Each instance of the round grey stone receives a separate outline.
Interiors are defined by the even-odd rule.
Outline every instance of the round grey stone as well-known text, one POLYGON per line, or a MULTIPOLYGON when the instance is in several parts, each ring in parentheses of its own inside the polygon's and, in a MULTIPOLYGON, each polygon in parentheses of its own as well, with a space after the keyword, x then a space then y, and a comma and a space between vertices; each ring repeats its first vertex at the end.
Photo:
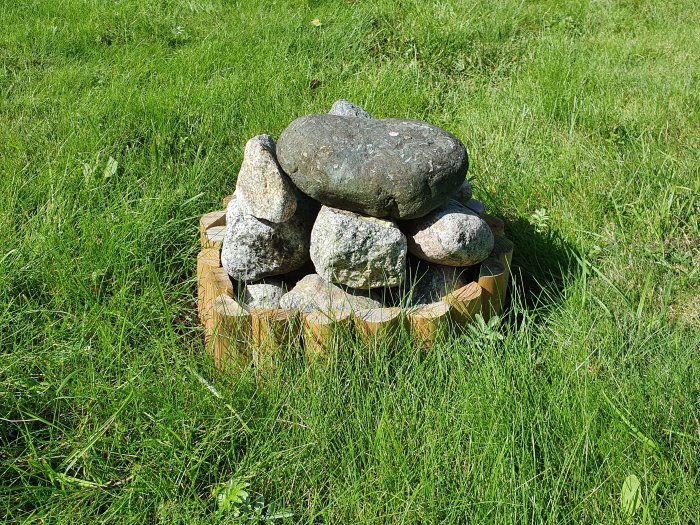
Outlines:
POLYGON ((472 199, 472 189, 469 182, 466 178, 455 194, 452 198, 461 204, 466 206, 468 202, 472 199))
POLYGON ((419 258, 434 263, 451 266, 469 266, 479 263, 488 257, 494 246, 494 238, 490 228, 476 213, 457 202, 453 200, 424 217, 402 223, 402 228, 407 237, 409 252, 419 258))
POLYGON ((485 213, 485 208, 484 204, 480 201, 472 198, 467 201, 464 205, 472 211, 479 215, 485 213))
POLYGON ((355 213, 323 206, 316 219, 311 234, 310 255, 318 274, 328 281, 359 289, 396 286, 402 282, 405 271, 407 248, 406 238, 393 221, 362 216, 355 213))
POLYGON ((287 221, 293 216, 296 209, 297 202, 294 185, 288 177, 280 168, 277 162, 275 154, 276 147, 272 138, 268 135, 260 135, 252 138, 246 143, 243 160, 236 184, 236 191, 240 198, 244 199, 247 205, 247 212, 257 218, 279 223, 287 221))
POLYGON ((345 99, 339 99, 332 106, 329 114, 347 117, 367 118, 368 119, 372 118, 370 114, 361 107, 345 99))
POLYGON ((285 282, 278 278, 269 278, 261 281, 245 284, 243 294, 243 302, 247 308, 279 308, 282 296, 287 292, 285 282))
POLYGON ((381 307, 382 305, 377 299, 373 298, 371 292, 339 287, 328 282, 317 274, 310 274, 303 278, 287 293, 280 299, 280 308, 293 309, 298 309, 303 312, 318 310, 327 312, 349 310, 353 311, 381 307))
POLYGON ((468 272, 463 268, 433 264, 423 261, 412 268, 410 282, 406 282, 408 304, 415 306, 430 304, 440 301, 447 294, 469 283, 468 272))
POLYGON ((463 183, 468 166, 468 156, 463 144, 451 134, 427 123, 413 120, 356 118, 325 114, 304 116, 294 121, 282 134, 277 145, 278 162, 297 187, 322 204, 371 216, 404 219, 421 217, 449 200, 463 183))
POLYGON ((257 218, 245 212, 238 203, 238 196, 235 192, 227 208, 227 225, 221 253, 222 265, 233 278, 239 281, 256 281, 265 277, 284 274, 301 268, 309 259, 310 230, 315 216, 314 208, 303 200, 298 200, 297 209, 291 219, 282 223, 276 223, 257 218))

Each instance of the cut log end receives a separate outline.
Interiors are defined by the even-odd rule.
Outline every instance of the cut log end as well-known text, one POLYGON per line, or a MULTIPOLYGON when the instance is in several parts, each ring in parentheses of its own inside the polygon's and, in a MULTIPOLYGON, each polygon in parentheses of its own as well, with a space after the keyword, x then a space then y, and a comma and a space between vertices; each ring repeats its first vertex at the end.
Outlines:
POLYGON ((253 360, 256 367, 261 371, 274 369, 275 363, 290 344, 294 343, 300 337, 298 324, 299 316, 298 310, 287 309, 255 308, 251 310, 252 328, 253 360))
POLYGON ((226 231, 226 226, 215 226, 206 230, 202 239, 202 248, 213 248, 220 249, 222 246, 226 231))
POLYGON ((348 334, 352 324, 351 310, 341 310, 339 311, 315 311, 310 313, 305 316, 303 321, 304 329, 304 342, 305 352, 308 357, 312 359, 320 357, 328 357, 335 353, 339 350, 339 346, 340 339, 343 335, 348 334))
POLYGON ((419 348, 425 351, 432 349, 436 341, 442 327, 446 325, 450 317, 452 306, 444 301, 434 303, 412 308, 408 310, 407 315, 414 341, 419 348))
POLYGON ((199 223, 200 237, 200 243, 202 247, 207 247, 207 231, 215 227, 221 227, 226 225, 226 210, 219 210, 204 214, 200 219, 199 223))
POLYGON ((446 295, 442 300, 452 306, 451 318, 454 323, 459 326, 465 326, 473 321, 475 315, 481 311, 482 299, 482 289, 477 282, 472 282, 446 295))
POLYGON ((402 312, 400 308, 391 307, 393 308, 377 308, 357 311, 355 314, 355 323, 358 333, 366 342, 371 343, 379 339, 391 337, 395 335, 401 326, 401 316, 402 312))
POLYGON ((219 295, 213 302, 213 337, 212 350, 215 364, 222 368, 234 367, 239 368, 249 366, 252 358, 250 350, 251 322, 249 312, 228 295, 219 295))
POLYGON ((502 313, 505 299, 508 275, 503 264, 496 259, 490 258, 482 263, 480 271, 478 284, 482 289, 482 304, 481 315, 487 321, 491 315, 499 315, 502 313))

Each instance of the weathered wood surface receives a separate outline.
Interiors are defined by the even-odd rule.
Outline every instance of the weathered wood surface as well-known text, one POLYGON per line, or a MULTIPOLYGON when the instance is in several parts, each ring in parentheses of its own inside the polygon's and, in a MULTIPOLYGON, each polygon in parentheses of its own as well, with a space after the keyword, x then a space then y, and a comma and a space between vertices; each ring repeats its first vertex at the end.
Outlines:
POLYGON ((201 246, 203 249, 208 248, 221 249, 226 230, 226 226, 213 226, 206 230, 201 241, 201 246))
POLYGON ((486 321, 493 315, 501 315, 504 306, 508 275, 503 265, 496 259, 490 258, 481 263, 481 266, 478 283, 482 290, 482 304, 481 315, 486 321))
POLYGON ((200 243, 203 247, 207 242, 207 231, 215 227, 225 227, 226 223, 226 210, 217 210, 219 211, 210 212, 203 215, 200 219, 200 243))
POLYGON ((311 359, 320 358, 327 358, 337 353, 339 349, 339 342, 346 336, 350 334, 353 324, 351 311, 346 310, 326 312, 317 311, 306 314, 303 319, 303 325, 304 347, 306 355, 311 359))
POLYGON ((205 304, 202 314, 202 320, 205 330, 205 341, 208 345, 213 330, 214 322, 213 308, 215 299, 222 295, 233 298, 233 284, 224 268, 219 266, 209 270, 204 276, 204 288, 205 304))
POLYGON ((459 326, 463 327, 472 322, 476 314, 481 312, 482 302, 482 290, 477 282, 472 282, 464 286, 447 294, 442 300, 452 306, 451 315, 452 321, 459 326))
POLYGON ((212 339, 211 343, 214 361, 217 367, 229 367, 243 368, 251 365, 252 357, 250 341, 252 328, 250 313, 232 298, 226 295, 220 295, 214 299, 212 313, 212 339))
POLYGON ((355 325, 358 334, 367 344, 372 344, 378 340, 392 337, 396 335, 400 329, 402 324, 402 313, 401 308, 389 307, 387 308, 378 308, 356 311, 354 317, 355 325))
POLYGON ((424 351, 432 349, 441 331, 448 323, 452 309, 451 305, 443 301, 412 308, 407 311, 407 316, 411 332, 413 336, 413 340, 418 348, 424 351))
POLYGON ((199 318, 203 324, 210 315, 212 299, 207 293, 207 282, 209 278, 209 272, 221 265, 220 260, 220 252, 216 249, 205 249, 200 251, 197 257, 198 312, 199 318))
POLYGON ((292 343, 298 341, 300 335, 299 318, 299 312, 294 310, 263 308, 253 308, 251 312, 252 340, 253 350, 252 348, 253 362, 257 368, 263 370, 270 370, 274 369, 278 360, 284 357, 284 353, 292 343))
POLYGON ((513 242, 504 237, 497 237, 495 240, 494 248, 491 255, 498 260, 504 267, 510 277, 511 272, 511 264, 514 247, 513 242))

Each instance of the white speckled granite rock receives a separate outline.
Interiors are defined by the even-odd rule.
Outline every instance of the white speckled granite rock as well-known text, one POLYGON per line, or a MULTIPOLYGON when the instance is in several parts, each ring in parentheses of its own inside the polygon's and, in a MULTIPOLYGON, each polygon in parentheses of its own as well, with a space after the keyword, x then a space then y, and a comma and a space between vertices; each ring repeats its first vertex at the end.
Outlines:
POLYGON ((291 308, 298 309, 303 312, 310 312, 316 310, 324 311, 359 310, 381 307, 381 303, 370 296, 372 292, 349 289, 344 289, 328 282, 316 274, 310 274, 301 279, 296 286, 282 297, 280 303, 280 308, 291 308))
POLYGON ((280 300, 287 291, 284 281, 278 278, 268 278, 258 282, 246 283, 243 292, 243 302, 247 308, 279 308, 280 304, 280 300))
POLYGON ((345 99, 339 99, 332 106, 329 114, 348 117, 368 118, 372 118, 370 114, 361 107, 345 99))
POLYGON ((257 218, 245 212, 239 205, 237 193, 233 195, 227 209, 227 225, 221 253, 222 266, 226 269, 230 276, 239 281, 256 281, 265 277, 284 274, 300 268, 309 260, 310 231, 316 212, 313 202, 301 197, 298 199, 297 210, 292 218, 282 223, 276 223, 257 218))
POLYGON ((317 217, 312 230, 310 252, 312 260, 318 274, 328 281, 359 289, 397 286, 403 281, 405 271, 407 247, 406 237, 392 221, 362 216, 355 213, 323 206, 317 217))
POLYGON ((276 147, 272 138, 268 135, 260 135, 252 138, 246 143, 243 162, 237 179, 236 192, 247 204, 245 211, 257 218, 277 223, 286 221, 292 218, 296 210, 297 202, 294 185, 289 178, 280 168, 276 159, 276 147))
POLYGON ((421 218, 402 222, 401 227, 408 239, 408 252, 421 259, 438 264, 452 266, 470 266, 478 263, 487 258, 494 246, 494 238, 490 228, 476 213, 452 199, 445 205, 421 218))

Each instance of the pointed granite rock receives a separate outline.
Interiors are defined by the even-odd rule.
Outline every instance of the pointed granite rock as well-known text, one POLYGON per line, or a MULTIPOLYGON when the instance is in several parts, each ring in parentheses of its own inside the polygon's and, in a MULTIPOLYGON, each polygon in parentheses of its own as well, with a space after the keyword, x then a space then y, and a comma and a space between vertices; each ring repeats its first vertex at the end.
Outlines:
POLYGON ((272 138, 268 135, 259 135, 252 138, 246 143, 243 162, 237 179, 236 190, 238 195, 246 204, 247 211, 256 218, 278 223, 287 221, 294 215, 297 203, 294 184, 278 165, 276 157, 276 146, 272 138))

